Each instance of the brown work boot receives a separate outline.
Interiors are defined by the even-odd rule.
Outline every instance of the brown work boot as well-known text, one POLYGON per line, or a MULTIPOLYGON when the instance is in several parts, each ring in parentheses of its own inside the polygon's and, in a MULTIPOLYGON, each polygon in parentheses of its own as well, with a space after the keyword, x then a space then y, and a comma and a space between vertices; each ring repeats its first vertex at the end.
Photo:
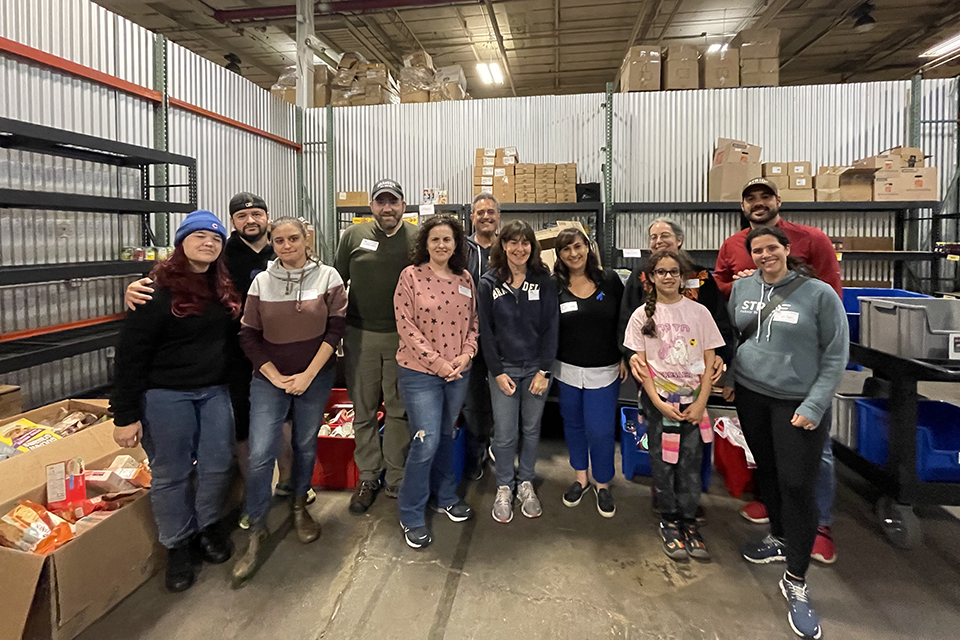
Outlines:
POLYGON ((267 538, 267 532, 262 529, 251 531, 247 548, 235 565, 232 571, 232 576, 235 582, 241 582, 252 576, 258 568, 261 558, 261 550, 267 538))
POLYGON ((307 502, 307 495, 295 497, 293 505, 293 516, 294 526, 299 541, 304 544, 310 543, 316 540, 321 534, 321 527, 312 517, 307 510, 306 506, 307 502))
POLYGON ((380 487, 378 480, 365 480, 360 482, 353 496, 349 505, 349 512, 356 514, 362 514, 366 512, 372 504, 380 487))

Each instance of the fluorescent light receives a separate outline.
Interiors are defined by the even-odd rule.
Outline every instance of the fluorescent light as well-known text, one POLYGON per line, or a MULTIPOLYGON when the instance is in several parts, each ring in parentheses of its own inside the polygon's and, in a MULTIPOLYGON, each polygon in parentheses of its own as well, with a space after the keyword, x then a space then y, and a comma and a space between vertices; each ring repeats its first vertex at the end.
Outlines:
POLYGON ((927 50, 920 54, 920 57, 929 58, 937 58, 954 52, 960 49, 960 34, 959 34, 927 50))
POLYGON ((728 50, 729 44, 724 44, 720 49, 721 52, 724 52, 728 50))
POLYGON ((711 44, 708 48, 707 52, 710 53, 715 53, 720 51, 723 50, 723 45, 722 45, 718 43, 714 43, 716 44, 711 44))
POLYGON ((495 62, 491 62, 489 65, 493 81, 495 84, 502 85, 504 82, 504 77, 499 64, 495 62))
POLYGON ((492 83, 492 78, 490 70, 486 63, 478 63, 476 66, 477 72, 478 72, 483 83, 488 85, 492 83))

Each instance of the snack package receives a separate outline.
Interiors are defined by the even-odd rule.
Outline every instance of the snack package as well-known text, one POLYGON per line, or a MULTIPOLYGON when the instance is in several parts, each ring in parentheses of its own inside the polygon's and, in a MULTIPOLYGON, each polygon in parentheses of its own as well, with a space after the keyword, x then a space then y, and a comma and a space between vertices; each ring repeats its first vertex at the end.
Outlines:
POLYGON ((68 460, 46 465, 47 508, 54 512, 76 502, 83 500, 87 497, 83 463, 81 458, 73 458, 68 460))
POLYGON ((80 411, 76 411, 58 419, 54 424, 50 426, 50 431, 62 437, 75 433, 98 422, 102 419, 94 414, 80 411))
POLYGON ((0 519, 0 544, 17 550, 45 555, 73 538, 73 532, 69 524, 43 507, 30 501, 20 501, 14 508, 0 519))
POLYGON ((7 445, 22 452, 26 452, 62 438, 60 436, 42 426, 25 419, 21 419, 0 427, 0 443, 7 445))

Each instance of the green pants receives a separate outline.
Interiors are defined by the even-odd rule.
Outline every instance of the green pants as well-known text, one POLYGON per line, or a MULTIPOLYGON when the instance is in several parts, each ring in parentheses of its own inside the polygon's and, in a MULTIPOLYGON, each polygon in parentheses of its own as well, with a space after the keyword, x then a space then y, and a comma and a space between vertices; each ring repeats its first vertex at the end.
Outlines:
POLYGON ((399 333, 377 333, 348 326, 344 342, 348 394, 354 405, 355 457, 361 480, 377 480, 384 469, 387 486, 398 487, 403 479, 405 461, 410 439, 406 413, 398 385, 396 355, 399 345, 399 333), (386 414, 382 443, 379 434, 377 415, 381 400, 381 391, 386 414))

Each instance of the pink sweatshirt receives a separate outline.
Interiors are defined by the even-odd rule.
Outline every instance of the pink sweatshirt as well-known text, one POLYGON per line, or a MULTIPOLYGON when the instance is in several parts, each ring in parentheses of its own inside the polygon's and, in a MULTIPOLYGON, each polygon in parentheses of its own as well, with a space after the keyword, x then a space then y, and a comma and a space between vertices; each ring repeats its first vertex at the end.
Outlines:
POLYGON ((401 273, 394 299, 396 323, 400 338, 397 360, 399 366, 424 373, 437 374, 444 363, 451 364, 456 357, 463 355, 475 356, 477 351, 478 324, 473 279, 466 270, 448 280, 440 278, 426 264, 406 267, 401 273))

